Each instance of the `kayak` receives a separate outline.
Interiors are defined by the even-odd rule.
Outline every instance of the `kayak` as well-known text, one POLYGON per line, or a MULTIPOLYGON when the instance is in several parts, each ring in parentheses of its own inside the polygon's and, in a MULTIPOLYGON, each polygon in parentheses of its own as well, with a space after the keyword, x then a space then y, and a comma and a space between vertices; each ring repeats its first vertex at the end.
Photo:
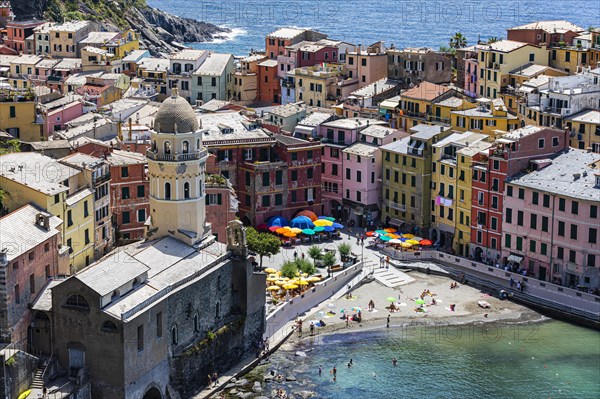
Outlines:
POLYGON ((30 389, 28 390, 27 390, 22 393, 18 396, 18 399, 24 399, 26 398, 31 394, 32 390, 30 389))

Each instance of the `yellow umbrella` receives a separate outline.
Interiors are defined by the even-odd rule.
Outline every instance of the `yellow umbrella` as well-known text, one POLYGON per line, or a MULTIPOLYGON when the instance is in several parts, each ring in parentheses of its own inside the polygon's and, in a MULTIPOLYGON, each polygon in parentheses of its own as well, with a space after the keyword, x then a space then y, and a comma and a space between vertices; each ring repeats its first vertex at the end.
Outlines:
POLYGON ((304 277, 308 277, 308 274, 306 273, 302 273, 301 276, 304 277))
POLYGON ((275 278, 269 277, 265 280, 268 282, 275 282, 278 280, 275 276, 275 278))
POLYGON ((308 278, 304 281, 312 282, 316 282, 321 281, 321 278, 320 278, 316 276, 313 276, 308 278))
POLYGON ((412 245, 407 242, 403 242, 399 244, 401 247, 406 248, 410 248, 412 245))
POLYGON ((283 285, 287 284, 287 281, 283 280, 278 280, 274 283, 279 286, 283 286, 283 285))
POLYGON ((409 239, 416 237, 412 234, 406 233, 408 234, 403 234, 402 237, 409 239))
POLYGON ((294 227, 295 228, 291 228, 290 231, 296 234, 300 234, 302 233, 302 229, 294 227))
POLYGON ((283 234, 286 237, 288 237, 293 238, 291 237, 296 237, 297 234, 290 231, 287 232, 283 234))
POLYGON ((297 284, 301 286, 307 285, 310 284, 306 281, 299 281, 297 284))
POLYGON ((386 228, 383 230, 389 233, 393 233, 397 232, 397 229, 391 228, 386 228))
POLYGON ((272 286, 265 288, 269 291, 275 291, 281 289, 277 286, 272 286))
POLYGON ((286 284, 288 285, 284 285, 283 288, 287 290, 291 290, 299 288, 298 287, 298 285, 294 284, 286 284))
POLYGON ((419 245, 419 241, 414 240, 410 239, 405 242, 412 245, 419 245))
POLYGON ((389 233, 385 235, 389 237, 392 239, 396 239, 400 238, 400 236, 392 233, 389 233))
POLYGON ((277 270, 273 268, 267 268, 263 270, 265 271, 263 272, 271 274, 273 273, 277 273, 277 270))
POLYGON ((272 273, 268 275, 268 278, 277 278, 280 276, 276 273, 272 273))
POLYGON ((276 230, 276 233, 281 234, 285 234, 285 233, 290 231, 290 228, 288 227, 281 227, 276 230))
POLYGON ((333 224, 333 222, 325 219, 318 219, 313 222, 315 226, 322 226, 320 227, 332 226, 333 224))

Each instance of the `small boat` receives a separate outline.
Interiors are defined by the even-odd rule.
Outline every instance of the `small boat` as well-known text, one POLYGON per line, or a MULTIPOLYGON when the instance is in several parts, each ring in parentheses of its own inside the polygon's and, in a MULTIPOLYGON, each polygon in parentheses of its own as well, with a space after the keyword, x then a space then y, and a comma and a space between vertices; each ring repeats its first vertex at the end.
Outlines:
POLYGON ((18 399, 24 399, 26 398, 31 394, 32 390, 30 389, 28 390, 27 390, 22 393, 18 396, 18 399))
POLYGON ((487 309, 491 308, 491 306, 487 301, 481 300, 479 302, 478 300, 478 305, 482 308, 487 309))

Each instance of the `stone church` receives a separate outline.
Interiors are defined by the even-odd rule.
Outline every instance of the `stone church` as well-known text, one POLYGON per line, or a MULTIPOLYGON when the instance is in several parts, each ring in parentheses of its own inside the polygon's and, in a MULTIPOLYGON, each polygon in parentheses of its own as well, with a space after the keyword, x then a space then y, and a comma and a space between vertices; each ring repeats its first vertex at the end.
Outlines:
POLYGON ((205 385, 207 373, 224 371, 248 355, 255 354, 264 330, 265 275, 254 273, 247 255, 245 230, 239 221, 231 221, 227 227, 227 245, 217 242, 211 234, 211 226, 205 222, 205 166, 208 154, 202 143, 202 126, 191 105, 174 91, 174 95, 164 101, 156 115, 152 136, 152 146, 147 153, 150 182, 150 213, 147 223, 147 238, 142 242, 119 248, 77 274, 59 282, 53 282, 33 307, 39 319, 50 320, 47 336, 36 336, 37 341, 51 347, 59 365, 82 382, 91 381, 91 398, 112 399, 158 399, 188 397, 205 385))

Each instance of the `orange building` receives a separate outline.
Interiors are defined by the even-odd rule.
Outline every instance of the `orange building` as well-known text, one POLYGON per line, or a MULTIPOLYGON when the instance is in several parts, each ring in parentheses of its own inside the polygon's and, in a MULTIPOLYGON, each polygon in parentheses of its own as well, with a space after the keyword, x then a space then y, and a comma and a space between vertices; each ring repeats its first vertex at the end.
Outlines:
POLYGON ((278 64, 276 60, 266 60, 258 64, 258 93, 257 100, 260 102, 280 104, 280 85, 277 73, 277 66, 278 64))
POLYGON ((11 21, 7 22, 6 26, 7 34, 7 38, 5 41, 5 45, 17 51, 27 53, 26 45, 25 40, 34 33, 33 29, 38 26, 43 24, 45 21, 32 20, 27 21, 11 21))

